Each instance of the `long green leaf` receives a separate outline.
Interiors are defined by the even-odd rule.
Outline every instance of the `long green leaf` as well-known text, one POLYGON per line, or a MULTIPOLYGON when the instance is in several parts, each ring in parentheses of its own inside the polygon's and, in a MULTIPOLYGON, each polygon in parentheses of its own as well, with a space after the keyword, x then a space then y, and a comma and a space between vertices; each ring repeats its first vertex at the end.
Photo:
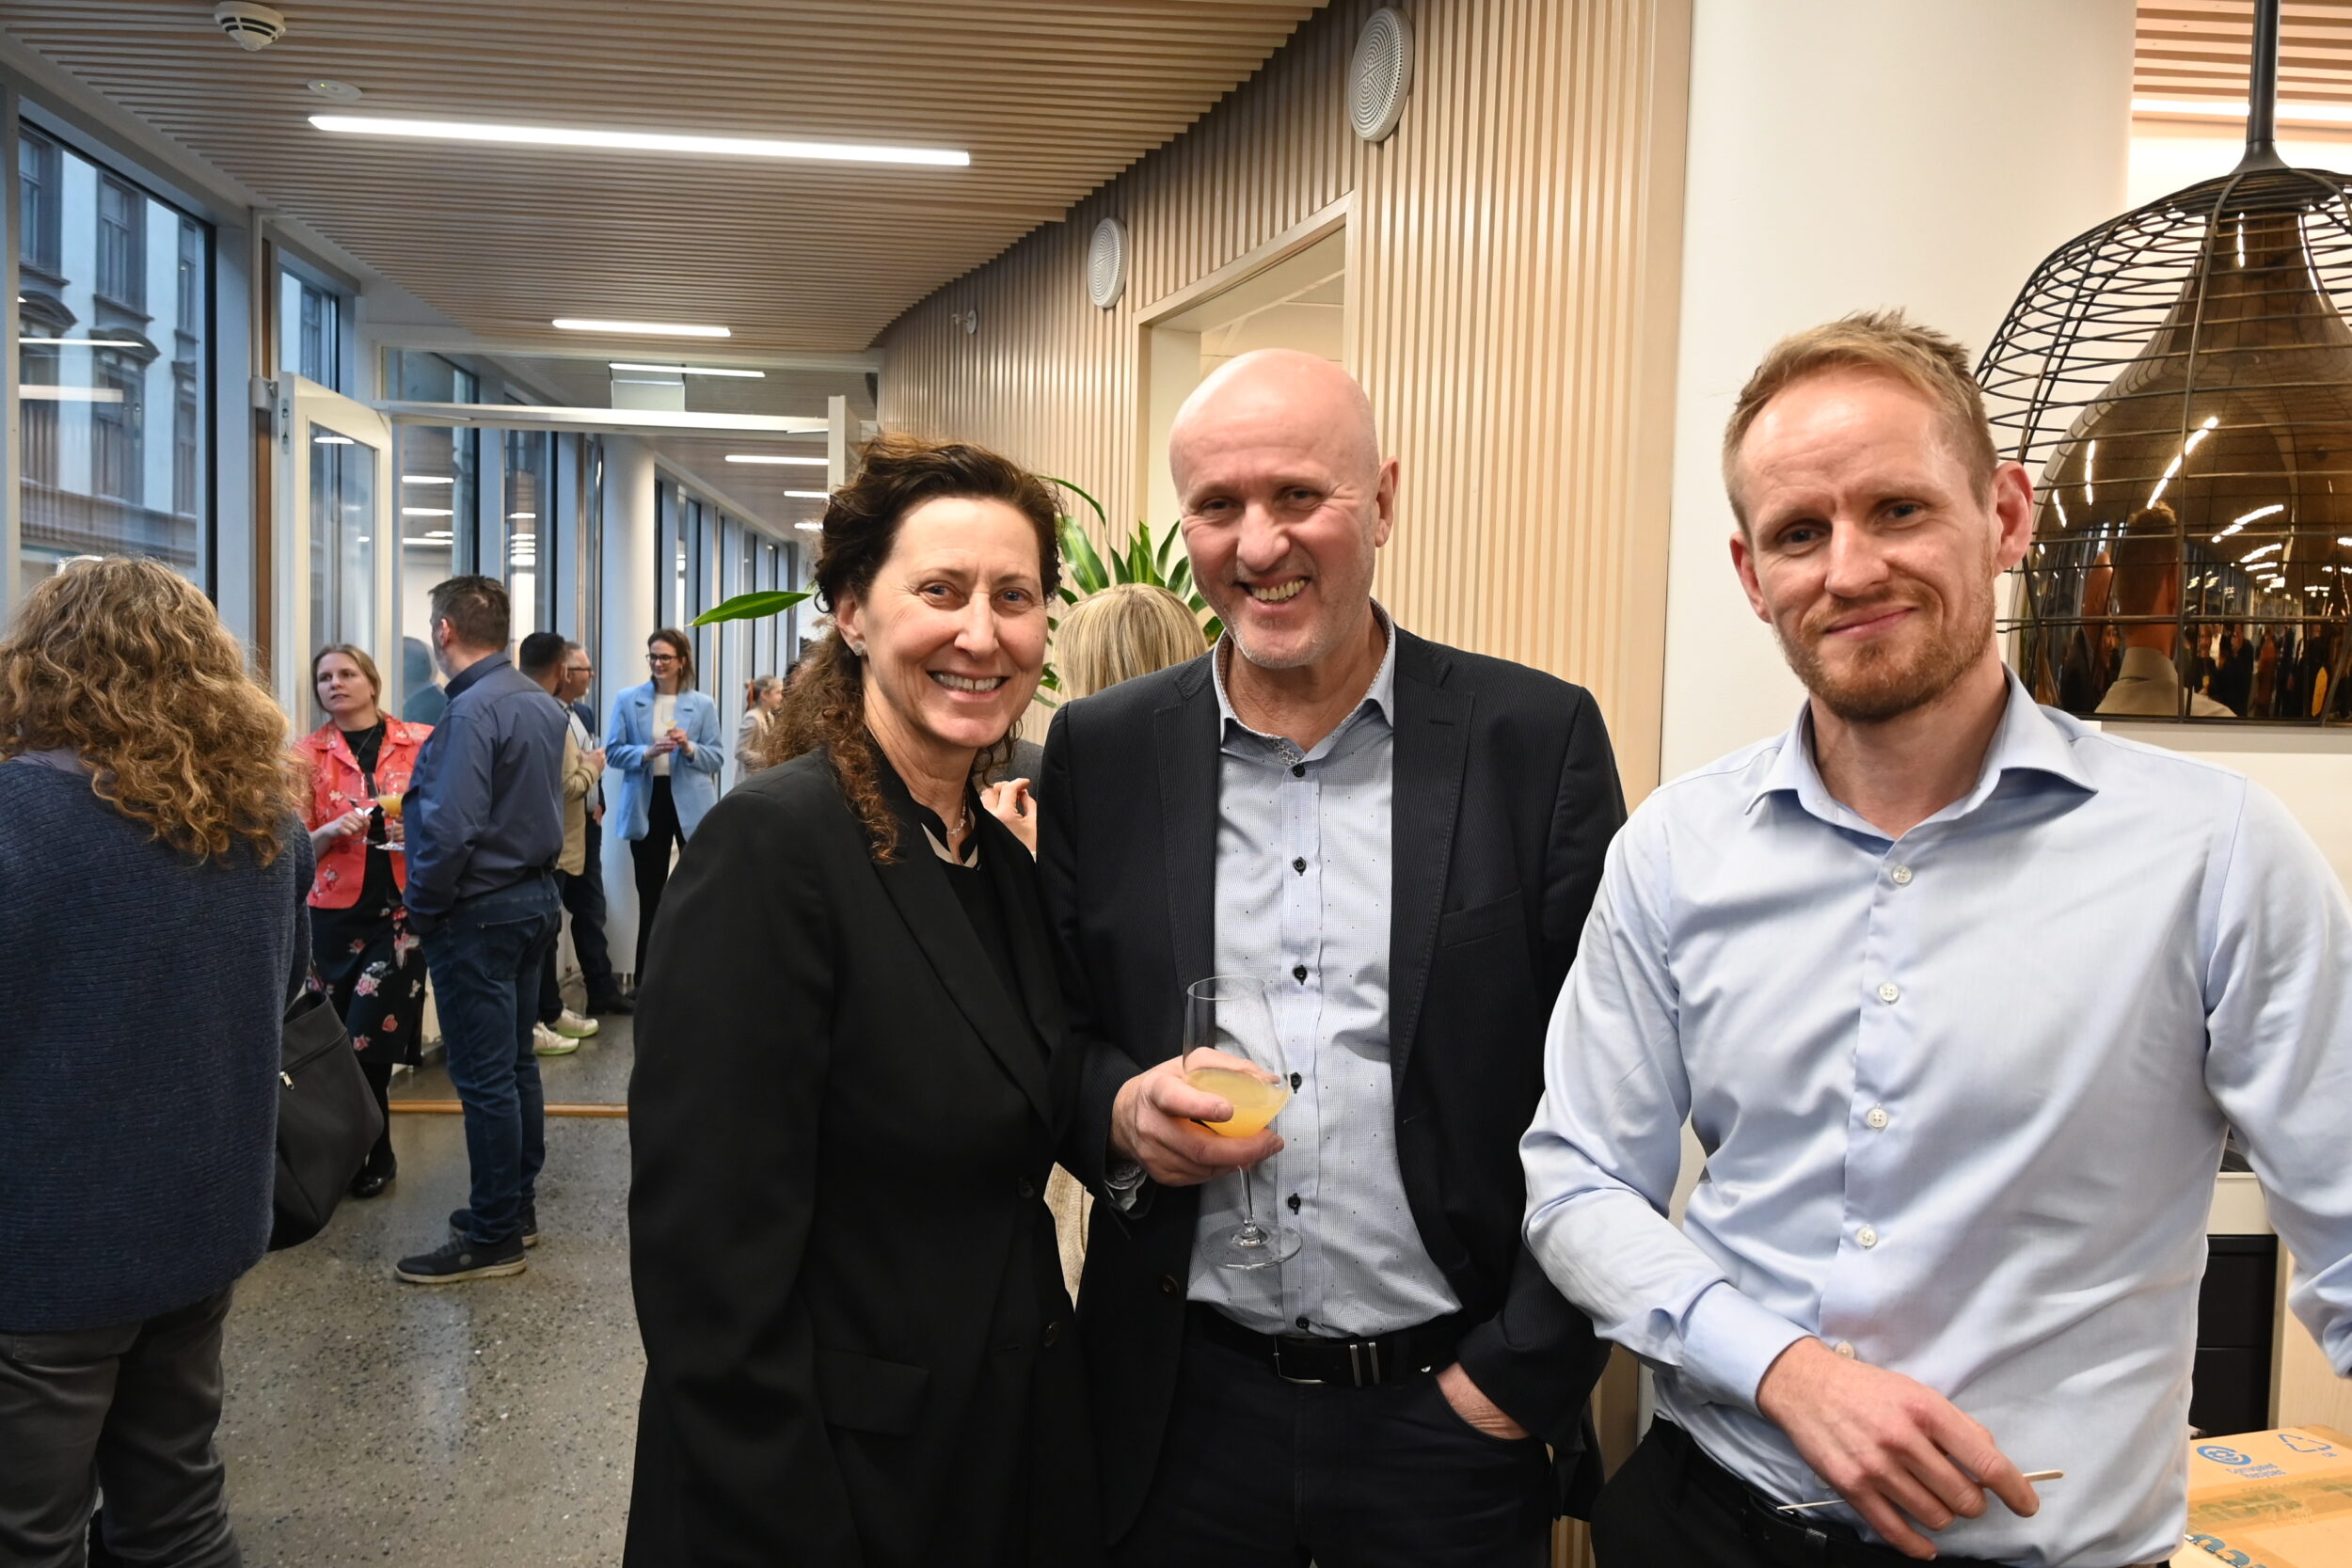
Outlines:
POLYGON ((1047 475, 1039 475, 1048 483, 1061 487, 1076 495, 1091 508, 1097 519, 1098 525, 1107 537, 1108 530, 1107 515, 1101 503, 1088 492, 1073 483, 1047 475))
POLYGON ((1131 539, 1125 569, 1127 581, 1158 585, 1160 581, 1152 558, 1151 542, 1147 527, 1139 522, 1131 539))
POLYGON ((1156 553, 1156 562, 1162 581, 1172 587, 1179 568, 1188 568, 1188 557, 1181 546, 1181 529, 1171 529, 1161 541, 1156 553))
POLYGON ((1075 519, 1066 515, 1059 517, 1061 552, 1070 568, 1070 576, 1079 597, 1097 592, 1110 583, 1110 575, 1090 539, 1075 519))
POLYGON ((696 617, 690 625, 702 626, 735 621, 759 619, 784 612, 812 597, 809 592, 768 590, 739 594, 727 599, 696 617))

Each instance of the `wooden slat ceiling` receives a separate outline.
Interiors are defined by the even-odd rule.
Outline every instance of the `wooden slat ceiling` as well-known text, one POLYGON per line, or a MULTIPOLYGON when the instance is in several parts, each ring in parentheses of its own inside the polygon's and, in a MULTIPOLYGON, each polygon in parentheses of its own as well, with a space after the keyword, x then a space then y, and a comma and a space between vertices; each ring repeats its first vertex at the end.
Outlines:
MULTIPOLYGON (((2135 98, 2244 102, 2247 98, 2253 0, 2142 0, 2137 8, 2135 98)), ((2352 0, 2284 0, 2280 12, 2280 118, 2291 122, 2297 104, 2352 105, 2352 0)))
POLYGON ((1319 0, 276 0, 291 25, 279 43, 247 55, 216 31, 206 0, 4 0, 0 29, 484 337, 579 352, 580 339, 549 328, 553 316, 712 322, 732 327, 732 352, 861 351, 908 305, 1002 250, 1189 124, 1278 49, 1319 0), (912 168, 421 142, 327 135, 306 123, 317 111, 968 149, 970 168, 912 168), (364 98, 340 106, 306 89, 315 77, 351 84, 364 98))

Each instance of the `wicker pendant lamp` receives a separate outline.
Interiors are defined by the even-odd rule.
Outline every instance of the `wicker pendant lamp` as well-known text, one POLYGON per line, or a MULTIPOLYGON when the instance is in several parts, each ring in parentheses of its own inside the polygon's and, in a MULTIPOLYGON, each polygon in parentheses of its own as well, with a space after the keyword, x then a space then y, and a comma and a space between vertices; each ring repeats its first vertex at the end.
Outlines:
POLYGON ((2037 699, 2084 715, 2199 721, 2352 722, 2347 609, 2352 594, 2352 336, 2341 310, 2352 298, 2352 178, 2285 166, 2273 148, 2280 0, 2257 0, 2246 154, 2235 169, 2116 217, 2062 246, 2037 268, 1978 368, 1998 440, 2039 479, 2035 542, 2020 571, 2012 657, 2037 699))

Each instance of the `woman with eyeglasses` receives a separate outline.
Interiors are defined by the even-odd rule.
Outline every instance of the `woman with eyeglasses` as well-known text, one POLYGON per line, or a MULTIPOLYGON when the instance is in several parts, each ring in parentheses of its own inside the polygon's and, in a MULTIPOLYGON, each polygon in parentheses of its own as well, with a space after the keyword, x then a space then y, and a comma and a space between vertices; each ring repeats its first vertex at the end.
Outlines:
POLYGON ((607 728, 607 765, 621 780, 614 810, 620 836, 631 843, 638 904, 635 974, 642 986, 651 933, 669 875, 674 849, 682 846, 718 798, 718 777, 725 760, 715 703, 695 689, 691 644, 680 630, 665 627, 654 633, 646 644, 650 680, 617 694, 607 728))

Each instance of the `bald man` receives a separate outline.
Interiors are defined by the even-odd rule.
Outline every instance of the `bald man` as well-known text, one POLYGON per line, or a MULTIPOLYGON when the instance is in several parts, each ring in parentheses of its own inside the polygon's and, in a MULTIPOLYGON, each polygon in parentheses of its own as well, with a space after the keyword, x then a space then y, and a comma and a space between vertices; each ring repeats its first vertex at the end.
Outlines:
POLYGON ((1552 1518, 1586 1481, 1582 1413, 1605 1351, 1521 1246, 1522 1179, 1514 1148, 1538 1102, 1545 1022, 1570 963, 1623 804, 1603 722, 1588 693, 1529 669, 1429 643, 1400 628, 1372 597, 1375 562, 1394 526, 1398 463, 1382 456, 1366 396, 1337 365, 1304 355, 1263 351, 1231 361, 1179 413, 1169 452, 1194 577, 1227 630, 1211 654, 1063 707, 1046 747, 1040 865, 1088 1082, 1064 1161, 1099 1194, 1082 1292, 1107 1523, 1118 1565, 1356 1568, 1542 1565, 1552 1518), (1179 1059, 1185 987, 1214 974, 1263 980, 1293 1094, 1266 1132, 1225 1139, 1200 1128, 1234 1114, 1227 1100, 1185 1086, 1179 1059), (1274 1243, 1237 1258, 1227 1238, 1244 1217, 1243 1165, 1274 1243))

